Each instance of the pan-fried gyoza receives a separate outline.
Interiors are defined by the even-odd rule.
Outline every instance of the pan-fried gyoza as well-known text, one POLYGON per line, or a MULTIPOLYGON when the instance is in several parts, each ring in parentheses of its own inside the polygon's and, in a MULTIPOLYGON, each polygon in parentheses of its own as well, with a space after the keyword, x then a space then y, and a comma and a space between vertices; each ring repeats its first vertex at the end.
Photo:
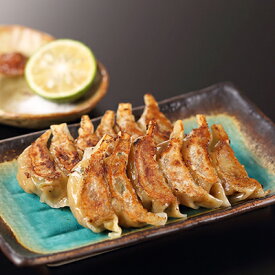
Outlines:
POLYGON ((82 155, 84 151, 87 147, 92 147, 96 146, 96 145, 99 140, 99 139, 95 133, 94 132, 94 128, 93 124, 88 115, 83 115, 81 118, 80 127, 78 131, 79 136, 78 137, 76 140, 76 145, 78 149, 80 154, 82 155))
POLYGON ((191 133, 186 136, 184 140, 184 144, 182 152, 184 160, 192 175, 198 185, 200 186, 210 194, 216 198, 223 201, 222 206, 231 206, 225 194, 223 187, 219 178, 218 177, 209 155, 208 148, 210 141, 211 136, 205 116, 201 115, 197 115, 197 119, 199 128, 191 130, 191 133))
POLYGON ((162 142, 168 140, 170 135, 172 131, 172 124, 168 118, 161 112, 160 112, 158 104, 155 99, 151 94, 145 94, 144 97, 145 107, 144 111, 142 115, 138 121, 138 125, 142 130, 145 133, 146 130, 150 122, 150 121, 154 120, 156 122, 156 126, 154 128, 154 139, 156 143, 157 144, 162 142))
POLYGON ((173 131, 171 134, 170 140, 165 145, 164 143, 160 149, 158 160, 160 166, 168 183, 181 204, 182 204, 188 207, 196 209, 200 206, 208 208, 216 208, 220 207, 224 202, 212 196, 205 190, 200 186, 196 184, 191 174, 185 164, 181 153, 183 145, 184 130, 182 121, 178 120, 174 125, 173 131))
POLYGON ((70 176, 68 182, 68 195, 70 208, 77 220, 81 225, 90 229, 95 232, 100 232, 107 229, 113 232, 109 236, 119 236, 121 233, 121 229, 118 224, 118 218, 114 211, 111 201, 112 199, 109 188, 104 176, 104 159, 108 151, 108 147, 115 141, 111 136, 104 135, 95 148, 90 147, 85 150, 83 158, 74 169, 73 173, 70 176))
POLYGON ((129 103, 120 103, 118 107, 116 115, 116 121, 120 131, 126 132, 127 133, 132 136, 131 137, 134 141, 137 137, 142 136, 145 134, 139 127, 136 122, 135 119, 134 115, 132 113, 132 105, 129 103))
POLYGON ((75 165, 80 161, 80 157, 76 146, 75 147, 75 142, 73 138, 70 133, 66 123, 63 123, 59 125, 52 125, 51 128, 53 136, 51 141, 50 150, 51 153, 54 158, 54 159, 57 164, 66 175, 69 175, 75 165))
POLYGON ((149 212, 142 206, 128 177, 127 176, 126 172, 128 160, 128 156, 130 151, 131 144, 130 137, 127 133, 120 133, 116 144, 113 153, 109 157, 104 160, 105 166, 105 177, 109 185, 112 197, 112 205, 116 213, 119 218, 119 224, 125 227, 139 227, 143 226, 147 224, 156 225, 162 225, 166 223, 167 217, 166 213, 153 213, 149 212))
POLYGON ((105 133, 113 137, 116 137, 117 135, 114 128, 115 126, 115 115, 114 111, 108 110, 107 110, 101 119, 100 123, 97 128, 95 132, 95 133, 99 139, 103 137, 105 133))
POLYGON ((232 203, 246 199, 259 198, 267 195, 270 191, 265 191, 259 182, 249 177, 243 165, 239 163, 229 143, 229 137, 221 125, 213 125, 211 134, 205 116, 197 115, 198 127, 185 136, 183 122, 179 120, 172 124, 159 109, 158 104, 152 95, 146 93, 144 97, 145 103, 145 110, 140 118, 136 123, 131 103, 120 103, 116 113, 109 110, 105 112, 96 130, 87 114, 82 116, 77 139, 72 138, 66 123, 51 126, 51 129, 46 131, 18 157, 18 172, 17 177, 19 184, 26 192, 38 195, 41 201, 55 208, 70 206, 72 212, 79 223, 95 232, 110 230, 109 237, 115 237, 120 236, 122 231, 121 227, 140 227, 148 224, 158 226, 163 225, 167 222, 167 217, 186 218, 180 211, 179 204, 195 209, 199 207, 211 208, 228 207, 232 203))
POLYGON ((180 212, 177 198, 173 194, 169 186, 168 186, 156 160, 156 147, 153 136, 156 125, 155 122, 151 121, 148 127, 146 135, 138 138, 134 141, 129 161, 129 174, 137 193, 141 200, 144 207, 153 212, 157 213, 162 212, 166 212, 169 217, 185 217, 180 212))
POLYGON ((17 176, 18 182, 25 192, 30 193, 34 193, 40 197, 40 201, 45 203, 54 208, 68 206, 67 195, 67 176, 63 173, 55 162, 47 146, 48 141, 51 135, 51 130, 48 130, 41 135, 38 139, 25 149, 18 159, 18 172, 17 176))
POLYGON ((269 193, 264 191, 260 183, 256 180, 248 177, 248 175, 243 165, 240 164, 233 151, 230 145, 230 142, 227 134, 221 125, 216 124, 211 127, 212 131, 212 143, 210 147, 210 153, 214 164, 219 176, 222 181, 225 190, 225 194, 228 196, 230 201, 233 202, 239 201, 251 198, 258 198, 263 197, 269 193))

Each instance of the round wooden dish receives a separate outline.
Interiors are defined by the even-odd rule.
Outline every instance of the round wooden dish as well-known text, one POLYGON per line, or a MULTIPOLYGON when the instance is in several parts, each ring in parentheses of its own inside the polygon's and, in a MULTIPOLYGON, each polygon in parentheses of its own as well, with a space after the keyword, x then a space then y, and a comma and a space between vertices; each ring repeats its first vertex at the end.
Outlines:
MULTIPOLYGON (((97 74, 89 91, 77 101, 70 103, 57 103, 49 101, 33 93, 28 86, 25 80, 24 76, 12 77, 7 77, 0 74, 0 123, 19 127, 39 129, 47 127, 52 124, 57 123, 73 121, 82 115, 91 111, 102 98, 106 94, 109 83, 109 76, 104 66, 99 62, 97 62, 97 74)), ((26 27, 13 25, 7 26, 0 26, 0 54, 10 52, 18 52, 22 53, 28 57, 42 45, 54 39, 52 36, 26 27)))

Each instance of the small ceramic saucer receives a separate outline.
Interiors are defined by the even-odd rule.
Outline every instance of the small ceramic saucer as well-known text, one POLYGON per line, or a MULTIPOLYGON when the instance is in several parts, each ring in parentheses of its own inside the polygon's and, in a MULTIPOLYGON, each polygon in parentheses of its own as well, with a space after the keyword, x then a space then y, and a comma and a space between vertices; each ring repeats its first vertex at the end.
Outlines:
MULTIPOLYGON (((109 76, 104 66, 98 61, 98 68, 96 77, 91 88, 83 97, 76 101, 71 103, 56 103, 45 99, 33 93, 28 86, 25 80, 24 76, 8 77, 0 74, 0 123, 6 124, 19 127, 30 128, 44 128, 54 123, 64 122, 68 122, 76 119, 82 115, 91 111, 102 98, 106 94, 109 82, 109 76)), ((52 36, 26 27, 15 25, 8 25, 4 26, 0 26, 0 54, 6 53, 17 52, 21 53, 28 57, 41 46, 54 39, 52 36)))

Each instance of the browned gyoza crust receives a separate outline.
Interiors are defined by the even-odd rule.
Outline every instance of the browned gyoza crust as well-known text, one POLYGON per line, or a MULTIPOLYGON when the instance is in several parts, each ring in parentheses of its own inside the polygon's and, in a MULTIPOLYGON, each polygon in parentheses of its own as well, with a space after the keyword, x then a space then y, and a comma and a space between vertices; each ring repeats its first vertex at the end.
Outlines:
POLYGON ((56 208, 63 207, 68 205, 67 198, 67 177, 59 168, 55 163, 52 156, 49 151, 47 144, 51 134, 51 130, 48 130, 38 138, 30 146, 25 149, 18 159, 18 171, 17 178, 20 186, 27 192, 37 194, 40 198, 41 202, 45 202, 52 207, 56 208))
POLYGON ((129 175, 131 178, 136 191, 142 202, 144 207, 153 212, 166 212, 171 217, 183 217, 179 210, 177 198, 173 194, 170 188, 166 183, 165 179, 160 169, 156 160, 156 149, 153 135, 155 124, 156 123, 152 122, 149 125, 147 133, 145 136, 139 138, 134 142, 129 161, 129 175))
POLYGON ((74 172, 70 175, 68 183, 68 196, 71 210, 80 224, 96 232, 100 232, 105 229, 115 232, 116 237, 121 234, 121 230, 118 224, 118 219, 111 204, 111 196, 108 185, 104 176, 104 159, 111 143, 114 143, 114 139, 110 136, 104 135, 95 148, 86 148, 83 158, 74 169, 74 172))
POLYGON ((262 187, 260 183, 256 180, 248 177, 248 175, 243 165, 242 166, 235 156, 234 152, 231 147, 229 139, 227 134, 221 125, 214 125, 211 127, 213 135, 210 154, 214 164, 219 176, 222 181, 225 191, 226 195, 229 196, 230 201, 234 202, 244 200, 250 198, 258 198, 267 195, 269 191, 265 192, 262 187))
POLYGON ((114 215, 114 212, 111 205, 111 198, 108 186, 104 178, 104 172, 103 161, 106 149, 106 146, 108 146, 107 137, 106 137, 101 144, 97 151, 91 155, 88 167, 84 168, 83 174, 84 180, 83 187, 81 193, 81 198, 83 210, 90 222, 94 224, 94 226, 98 227, 106 220, 112 219, 114 215))
POLYGON ((105 133, 113 137, 116 137, 117 135, 114 128, 115 126, 115 115, 114 111, 108 110, 107 110, 101 119, 101 121, 97 128, 95 132, 96 135, 99 139, 103 137, 105 133))
POLYGON ((145 133, 146 130, 150 122, 150 121, 154 120, 156 122, 156 126, 154 128, 154 139, 156 143, 157 144, 169 139, 169 137, 172 131, 172 124, 166 116, 161 112, 160 112, 158 104, 155 99, 151 94, 145 94, 144 97, 145 107, 144 111, 142 115, 138 121, 138 125, 143 132, 145 133))
POLYGON ((131 144, 130 137, 127 133, 120 133, 115 147, 113 153, 109 157, 104 160, 105 166, 105 176, 109 185, 111 193, 112 199, 112 205, 115 211, 119 218, 119 224, 126 227, 140 227, 146 224, 159 225, 165 224, 168 216, 164 213, 157 214, 149 212, 145 209, 143 207, 140 202, 130 181, 127 176, 126 171, 131 144))
POLYGON ((76 164, 80 161, 80 157, 76 147, 75 144, 74 140, 69 131, 66 123, 63 123, 59 125, 51 125, 51 128, 53 136, 50 147, 50 151, 53 156, 55 161, 62 170, 68 175, 72 170, 76 164))
POLYGON ((82 154, 87 147, 92 147, 96 146, 96 145, 99 140, 99 139, 94 132, 94 128, 93 124, 88 115, 83 115, 81 118, 80 127, 78 131, 79 136, 78 137, 76 140, 76 145, 78 149, 82 154))
POLYGON ((205 116, 201 115, 197 115, 197 119, 199 127, 191 131, 191 133, 186 136, 184 140, 182 153, 185 162, 188 168, 196 182, 200 186, 210 194, 215 197, 223 201, 222 206, 231 206, 226 196, 220 180, 218 177, 209 155, 208 149, 210 141, 210 133, 207 122, 205 116))
POLYGON ((203 188, 196 184, 184 162, 181 151, 182 151, 184 132, 183 124, 181 120, 178 120, 174 125, 173 131, 168 142, 161 147, 160 150, 158 159, 159 165, 164 175, 174 194, 178 199, 180 203, 188 207, 196 209, 200 206, 208 208, 216 208, 221 206, 223 202, 207 193, 203 188))
POLYGON ((33 171, 39 176, 40 176, 46 179, 52 179, 56 178, 60 176, 60 172, 57 171, 55 163, 52 156, 49 151, 48 146, 47 148, 47 143, 51 134, 51 130, 47 130, 47 131, 34 141, 29 150, 29 154, 31 161, 33 171))
POLYGON ((120 103, 117 110, 116 117, 116 121, 118 126, 120 130, 127 133, 131 135, 131 139, 134 140, 138 137, 144 135, 145 133, 140 129, 135 120, 135 118, 132 113, 132 105, 129 103, 120 103))

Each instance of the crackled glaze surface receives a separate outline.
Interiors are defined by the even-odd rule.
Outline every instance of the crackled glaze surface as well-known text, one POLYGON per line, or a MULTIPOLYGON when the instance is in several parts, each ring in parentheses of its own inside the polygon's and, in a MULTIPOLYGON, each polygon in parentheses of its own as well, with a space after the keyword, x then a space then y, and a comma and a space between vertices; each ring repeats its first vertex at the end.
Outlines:
MULTIPOLYGON (((25 247, 33 251, 40 253, 51 253, 74 248, 99 242, 108 239, 107 232, 97 234, 79 225, 68 208, 58 209, 51 209, 48 205, 39 202, 39 198, 32 194, 25 193, 19 186, 16 179, 17 167, 16 161, 4 163, 0 165, 0 214, 12 230, 19 242, 25 247)), ((275 175, 270 171, 261 166, 256 158, 246 145, 245 138, 240 131, 237 121, 233 118, 227 115, 216 115, 207 117, 210 126, 215 123, 221 123, 228 133, 231 139, 231 144, 240 162, 244 164, 250 176, 256 179, 263 184, 265 190, 270 189, 275 192, 275 175)), ((189 217, 211 211, 201 208, 195 211, 184 207, 181 212, 186 213, 189 217)), ((197 125, 194 117, 191 118, 184 120, 185 129, 187 134, 197 125)), ((134 229, 130 230, 124 230, 124 234, 137 231, 134 229)), ((174 219, 172 221, 179 221, 174 219)))
MULTIPOLYGON (((64 209, 51 209, 47 205, 40 203, 38 198, 34 195, 25 193, 18 185, 16 179, 16 161, 13 161, 25 148, 39 136, 41 132, 1 141, 0 146, 0 175, 0 214, 6 225, 0 220, 0 245, 4 253, 15 263, 19 265, 33 265, 49 263, 62 263, 93 255, 170 234, 179 234, 184 231, 202 224, 209 223, 238 215, 262 207, 275 203, 275 167, 274 163, 275 147, 275 125, 259 111, 255 106, 240 95, 238 91, 231 83, 221 83, 202 90, 165 100, 159 104, 161 109, 172 121, 183 118, 186 133, 197 126, 194 118, 195 114, 201 113, 206 115, 210 125, 214 123, 221 123, 229 134, 232 146, 240 162, 245 165, 250 177, 256 178, 267 189, 271 189, 271 194, 264 198, 251 200, 236 204, 228 208, 210 211, 204 209, 194 210, 183 208, 182 212, 188 214, 189 218, 185 220, 177 219, 170 219, 166 225, 161 227, 147 227, 136 230, 124 230, 122 237, 115 239, 108 239, 107 233, 96 234, 78 225, 68 208, 64 209)), ((142 114, 143 107, 133 108, 137 119, 142 114)), ((75 138, 79 124, 69 126, 75 138)), ((92 120, 96 127, 101 118, 99 118, 92 120)))

